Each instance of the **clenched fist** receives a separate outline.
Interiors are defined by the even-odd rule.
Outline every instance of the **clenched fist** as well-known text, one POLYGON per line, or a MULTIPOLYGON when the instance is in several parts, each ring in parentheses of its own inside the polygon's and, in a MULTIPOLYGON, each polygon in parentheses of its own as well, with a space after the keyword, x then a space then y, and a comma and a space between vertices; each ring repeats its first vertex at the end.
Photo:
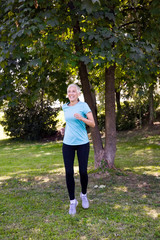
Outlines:
POLYGON ((74 116, 76 119, 81 120, 82 120, 83 117, 79 114, 77 113, 75 113, 74 116))

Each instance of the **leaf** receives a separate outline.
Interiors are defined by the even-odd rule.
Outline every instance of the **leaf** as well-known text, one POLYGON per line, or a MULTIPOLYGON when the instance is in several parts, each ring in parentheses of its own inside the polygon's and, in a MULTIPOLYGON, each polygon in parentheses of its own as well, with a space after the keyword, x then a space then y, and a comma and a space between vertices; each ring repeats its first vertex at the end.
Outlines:
POLYGON ((34 5, 34 1, 32 0, 30 2, 29 0, 29 5, 32 7, 34 5))
POLYGON ((111 44, 109 40, 105 40, 101 43, 100 47, 101 49, 105 49, 108 48, 106 49, 111 48, 111 44))
POLYGON ((140 51, 141 50, 137 47, 131 47, 131 52, 134 52, 139 53, 140 51))
POLYGON ((51 20, 47 21, 47 24, 52 26, 53 27, 58 26, 56 25, 60 25, 59 24, 58 20, 54 19, 56 20, 51 20))
POLYGON ((110 37, 112 33, 107 29, 106 29, 102 31, 102 35, 103 37, 108 38, 110 37))
POLYGON ((139 59, 139 55, 136 53, 132 53, 131 52, 130 57, 133 61, 138 61, 139 59))
POLYGON ((93 52, 96 56, 99 52, 99 48, 95 47, 93 50, 93 52))
POLYGON ((81 9, 84 10, 85 9, 86 10, 88 14, 92 13, 93 9, 93 5, 91 1, 87 0, 89 1, 86 0, 85 2, 84 0, 81 6, 81 9))
POLYGON ((46 19, 46 18, 50 18, 52 15, 50 11, 49 11, 42 13, 41 16, 46 19))
POLYGON ((25 32, 28 36, 31 36, 32 35, 32 31, 30 29, 26 29, 25 32))
POLYGON ((41 66, 42 65, 42 61, 39 59, 34 59, 30 61, 29 66, 34 67, 39 66, 37 65, 41 66))
POLYGON ((158 8, 155 8, 151 9, 151 13, 155 18, 156 16, 159 17, 160 15, 160 8, 156 7, 158 8))
POLYGON ((89 38, 89 41, 93 39, 94 37, 95 39, 95 34, 90 34, 88 40, 89 38))
POLYGON ((38 29, 39 27, 40 31, 45 29, 45 24, 38 24, 38 29))
POLYGON ((118 42, 118 38, 117 38, 113 36, 113 38, 112 36, 109 40, 110 43, 114 43, 118 42))
POLYGON ((86 65, 91 62, 90 58, 87 56, 81 56, 80 58, 81 62, 82 60, 86 65))
POLYGON ((0 62, 1 62, 5 59, 3 57, 0 57, 0 62))
POLYGON ((26 12, 32 10, 30 8, 27 8, 23 9, 23 12, 26 12))
POLYGON ((92 2, 93 4, 97 2, 100 4, 100 1, 98 0, 92 0, 92 2))
POLYGON ((94 59, 93 64, 94 66, 99 65, 101 65, 102 61, 103 60, 98 59, 94 59))
POLYGON ((27 72, 26 71, 28 67, 27 63, 26 65, 21 68, 22 73, 23 72, 27 72))
POLYGON ((80 38, 82 38, 86 39, 86 35, 87 37, 86 33, 81 31, 79 35, 80 38))
POLYGON ((0 64, 1 68, 5 68, 8 64, 7 61, 2 61, 0 64))
POLYGON ((67 49, 67 45, 63 42, 62 41, 58 41, 57 43, 59 47, 63 49, 67 49))
POLYGON ((23 29, 19 31, 12 35, 12 38, 15 39, 18 37, 21 37, 23 35, 24 31, 23 29))
POLYGON ((105 18, 106 17, 110 20, 114 21, 115 23, 115 17, 113 13, 110 13, 106 12, 105 14, 105 18))
POLYGON ((7 12, 12 10, 12 6, 9 5, 6 9, 5 7, 5 13, 7 13, 7 12))

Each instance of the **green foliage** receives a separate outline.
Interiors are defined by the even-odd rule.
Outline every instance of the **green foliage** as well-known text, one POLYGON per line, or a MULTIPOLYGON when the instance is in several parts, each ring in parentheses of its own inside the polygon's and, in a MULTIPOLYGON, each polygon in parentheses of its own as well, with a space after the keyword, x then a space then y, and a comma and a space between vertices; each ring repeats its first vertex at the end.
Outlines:
MULTIPOLYGON (((137 101, 131 101, 133 102, 127 101, 123 101, 125 102, 121 103, 121 109, 116 111, 116 127, 118 131, 131 130, 137 127, 141 127, 147 124, 148 123, 149 113, 149 108, 147 99, 143 96, 143 98, 141 97, 140 96, 139 101, 137 96, 137 101), (141 102, 140 100, 141 98, 141 102)), ((98 114, 98 122, 100 131, 104 132, 105 130, 105 113, 102 112, 101 114, 98 114)), ((159 95, 155 95, 154 108, 156 109, 155 114, 155 120, 159 121, 158 120, 160 119, 160 110, 158 106, 159 106, 159 95)))
MULTIPOLYGON (((123 105, 121 106, 121 110, 119 113, 117 110, 116 115, 116 127, 118 131, 129 130, 133 129, 137 126, 138 122, 139 115, 136 113, 134 104, 130 103, 126 101, 125 101, 123 105)), ((105 130, 105 113, 103 113, 98 115, 98 119, 99 127, 100 131, 104 132, 105 130)))
POLYGON ((49 102, 43 103, 42 107, 42 102, 38 101, 36 101, 32 107, 27 107, 27 105, 22 102, 20 102, 16 105, 12 106, 9 106, 4 112, 4 120, 0 122, 4 128, 5 131, 9 136, 17 138, 21 138, 29 140, 38 140, 47 137, 53 136, 56 132, 56 126, 57 120, 54 119, 56 118, 58 111, 58 109, 54 109, 51 107, 49 102))
POLYGON ((101 114, 99 114, 98 117, 98 124, 100 131, 104 132, 105 130, 105 114, 103 113, 101 114))
MULTIPOLYGON (((154 0, 149 4, 147 0, 129 1, 120 1, 116 0, 110 1, 95 0, 77 1, 65 1, 59 0, 55 1, 13 0, 8 1, 1 1, 0 20, 0 31, 1 35, 0 48, 0 105, 5 99, 11 104, 19 99, 22 88, 26 90, 23 97, 28 99, 28 105, 37 100, 42 88, 50 101, 58 100, 63 101, 66 93, 66 85, 69 79, 72 79, 72 73, 76 71, 79 66, 79 61, 83 62, 87 65, 91 83, 101 94, 104 90, 104 81, 101 77, 106 66, 115 63, 118 69, 115 77, 117 90, 123 90, 124 95, 133 96, 132 90, 134 85, 148 87, 150 82, 155 80, 159 72, 159 37, 160 15, 159 0, 154 0), (78 22, 79 27, 79 31, 74 34, 75 27, 78 22), (150 77, 153 73, 154 77, 150 77)), ((101 129, 105 128, 102 115, 99 120, 101 129)), ((129 120, 122 114, 124 123, 129 120)), ((131 127, 133 124, 129 121, 127 125, 131 127)), ((133 112, 130 108, 129 112, 133 112)))
POLYGON ((121 131, 124 130, 130 130, 134 128, 135 128, 136 124, 136 118, 137 116, 135 110, 134 105, 126 101, 125 101, 121 108, 121 113, 117 112, 116 117, 116 126, 117 130, 121 131))
POLYGON ((1 105, 4 100, 13 101, 20 87, 25 88, 29 87, 30 92, 32 92, 34 101, 42 88, 51 100, 55 100, 59 99, 60 101, 64 100, 64 95, 66 94, 67 68, 60 59, 60 57, 64 56, 62 48, 58 46, 57 36, 62 33, 58 31, 57 25, 59 25, 59 21, 55 14, 56 8, 54 9, 52 2, 36 1, 13 1, 2 1, 2 6, 0 14, 1 32, 0 51, 1 55, 0 62, 1 71, 0 92, 1 105), (53 29, 54 27, 54 34, 53 35, 53 29))

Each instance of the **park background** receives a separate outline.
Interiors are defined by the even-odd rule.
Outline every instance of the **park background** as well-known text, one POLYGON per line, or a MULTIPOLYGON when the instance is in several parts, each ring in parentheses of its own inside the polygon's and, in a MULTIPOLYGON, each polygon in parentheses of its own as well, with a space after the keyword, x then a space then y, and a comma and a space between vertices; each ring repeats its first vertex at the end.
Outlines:
MULTIPOLYGON (((1 1, 0 18, 0 93, 1 119, 0 162, 0 238, 6 239, 160 239, 159 219, 160 215, 159 189, 160 169, 159 165, 160 151, 160 99, 159 76, 159 62, 160 4, 158 0, 117 1, 119 0, 107 1, 96 0, 76 1, 9 0, 1 1), (62 146, 62 138, 61 129, 65 126, 61 109, 62 104, 67 101, 66 94, 67 85, 74 82, 78 84, 82 90, 82 98, 88 103, 92 110, 97 126, 93 129, 87 129, 91 145, 89 164, 89 185, 88 194, 91 206, 86 212, 78 205, 77 214, 73 219, 68 214, 68 197, 65 185, 64 169, 61 150, 62 146)), ((77 199, 80 191, 77 158, 75 164, 77 199)))

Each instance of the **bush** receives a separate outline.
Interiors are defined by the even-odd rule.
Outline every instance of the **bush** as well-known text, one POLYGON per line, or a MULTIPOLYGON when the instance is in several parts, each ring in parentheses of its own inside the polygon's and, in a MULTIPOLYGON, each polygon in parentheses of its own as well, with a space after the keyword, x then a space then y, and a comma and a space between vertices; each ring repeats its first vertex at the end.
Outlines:
POLYGON ((134 106, 130 103, 126 101, 125 101, 123 105, 121 107, 121 112, 117 112, 116 115, 116 129, 120 131, 125 130, 130 130, 135 128, 136 126, 137 118, 137 114, 135 112, 134 106))
POLYGON ((105 132, 105 114, 103 113, 99 115, 98 116, 98 122, 99 130, 103 132, 104 130, 105 132))
MULTIPOLYGON (((135 128, 137 120, 137 117, 135 112, 134 107, 133 105, 126 101, 122 106, 121 108, 121 112, 119 114, 117 111, 116 116, 116 129, 120 131, 125 130, 129 130, 135 128)), ((105 131, 105 114, 103 113, 99 115, 98 116, 98 122, 100 131, 105 131)))
POLYGON ((37 101, 33 106, 29 108, 25 104, 21 102, 19 103, 15 106, 11 106, 7 108, 4 112, 4 119, 1 123, 7 135, 17 138, 21 138, 29 140, 39 140, 45 137, 49 137, 54 135, 56 132, 56 126, 57 120, 54 119, 56 118, 58 111, 58 109, 54 109, 51 107, 49 102, 43 104, 43 108, 41 105, 41 101, 37 101))

